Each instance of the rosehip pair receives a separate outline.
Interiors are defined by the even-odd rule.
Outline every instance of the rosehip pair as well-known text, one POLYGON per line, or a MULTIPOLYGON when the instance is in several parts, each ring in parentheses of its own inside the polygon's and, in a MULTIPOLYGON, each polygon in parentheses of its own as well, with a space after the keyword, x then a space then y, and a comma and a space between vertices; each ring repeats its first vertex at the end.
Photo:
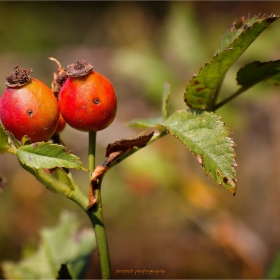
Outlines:
POLYGON ((20 141, 24 135, 28 135, 32 142, 46 141, 50 139, 53 134, 61 132, 65 126, 65 121, 74 128, 83 131, 98 131, 106 128, 112 123, 115 117, 117 109, 117 98, 113 86, 107 78, 100 74, 92 70, 93 66, 83 61, 79 61, 75 64, 68 65, 67 78, 60 90, 58 101, 52 90, 39 80, 28 76, 33 70, 26 70, 17 66, 15 67, 13 72, 7 77, 7 87, 4 91, 0 100, 0 119, 7 130, 14 134, 14 135, 20 141))

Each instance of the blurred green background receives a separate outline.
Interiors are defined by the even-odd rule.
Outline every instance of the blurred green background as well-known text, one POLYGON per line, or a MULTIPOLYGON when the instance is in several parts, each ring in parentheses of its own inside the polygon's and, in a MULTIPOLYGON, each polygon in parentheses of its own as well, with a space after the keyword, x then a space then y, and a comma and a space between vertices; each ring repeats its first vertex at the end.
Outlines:
MULTIPOLYGON (((280 104, 279 87, 263 85, 255 87, 217 112, 229 126, 236 144, 238 187, 236 198, 216 185, 203 171, 198 163, 180 142, 168 136, 137 153, 111 170, 105 178, 103 185, 103 197, 104 213, 113 273, 113 278, 132 278, 132 275, 116 274, 116 269, 164 269, 164 276, 145 275, 141 278, 263 278, 280 246, 280 162, 280 127, 279 116, 280 104)), ((112 81, 118 96, 118 111, 116 119, 110 127, 98 133, 97 161, 99 165, 104 159, 106 145, 115 140, 138 135, 141 131, 124 126, 130 119, 155 117, 160 114, 160 103, 163 84, 168 81, 171 85, 170 112, 186 107, 183 101, 184 87, 195 72, 215 55, 220 38, 233 21, 243 16, 279 12, 280 2, 207 1, 185 2, 166 1, 142 2, 107 2, 83 1, 32 2, 0 2, 0 91, 5 89, 5 78, 15 65, 33 69, 33 76, 40 79, 50 86, 53 74, 57 69, 56 64, 48 59, 49 55, 57 58, 63 66, 82 59, 92 62, 95 70, 106 76, 112 81)), ((26 244, 35 248, 40 238, 39 231, 42 227, 55 225, 63 208, 77 212, 84 227, 90 226, 87 216, 75 205, 62 196, 51 193, 20 167, 15 156, 3 154, 0 160, 0 172, 7 177, 9 184, 0 195, 0 262, 7 260, 18 261, 21 257, 21 249, 26 244)), ((236 71, 247 63, 257 60, 264 61, 280 59, 280 22, 276 21, 263 33, 234 65, 227 75, 222 90, 221 98, 233 93, 237 88, 235 80, 236 71)), ((73 130, 68 125, 61 136, 67 147, 80 157, 83 162, 87 162, 87 134, 73 130)), ((95 252, 86 278, 100 277, 97 254, 95 252)), ((73 171, 75 178, 86 193, 88 173, 73 171)))

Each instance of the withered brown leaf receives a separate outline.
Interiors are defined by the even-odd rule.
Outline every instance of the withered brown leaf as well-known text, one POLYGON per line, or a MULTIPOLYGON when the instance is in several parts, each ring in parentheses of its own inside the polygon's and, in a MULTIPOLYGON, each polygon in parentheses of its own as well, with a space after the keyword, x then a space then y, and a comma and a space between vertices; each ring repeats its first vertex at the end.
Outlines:
POLYGON ((133 138, 129 138, 118 140, 113 143, 108 144, 108 145, 106 148, 106 152, 105 156, 108 157, 109 157, 111 153, 118 152, 124 153, 133 148, 133 147, 137 147, 140 148, 146 146, 146 145, 150 140, 152 137, 154 133, 154 131, 151 133, 134 137, 133 138))

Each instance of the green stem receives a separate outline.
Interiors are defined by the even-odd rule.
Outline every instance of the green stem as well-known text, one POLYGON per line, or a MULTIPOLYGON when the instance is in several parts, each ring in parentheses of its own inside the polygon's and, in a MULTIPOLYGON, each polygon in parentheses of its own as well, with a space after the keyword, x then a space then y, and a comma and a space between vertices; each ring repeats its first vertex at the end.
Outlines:
POLYGON ((76 189, 68 195, 67 198, 68 198, 74 202, 82 208, 85 212, 87 211, 88 199, 86 195, 78 188, 74 188, 76 189))
POLYGON ((16 147, 8 145, 4 148, 6 149, 0 150, 0 153, 4 152, 2 153, 7 153, 15 155, 17 154, 17 150, 16 147))
POLYGON ((102 205, 100 193, 101 182, 100 180, 99 187, 95 190, 95 194, 97 198, 97 203, 89 212, 88 210, 88 215, 91 221, 95 233, 100 263, 102 278, 103 279, 111 279, 111 269, 109 252, 106 234, 105 228, 102 211, 102 205))
POLYGON ((242 87, 233 94, 219 103, 217 104, 213 107, 213 111, 215 111, 229 102, 235 98, 248 89, 248 87, 242 87))
MULTIPOLYGON (((95 205, 88 211, 86 211, 90 219, 95 233, 98 252, 99 255, 102 279, 111 279, 111 269, 109 253, 106 234, 103 218, 102 208, 101 191, 101 186, 102 180, 100 180, 97 187, 95 188, 94 193, 97 200, 95 205)), ((95 168, 95 161, 96 139, 96 132, 89 132, 89 144, 88 153, 89 167, 90 173, 89 180, 91 179, 91 175, 95 168)), ((91 183, 90 186, 91 188, 91 183)))
POLYGON ((90 176, 91 178, 91 173, 94 171, 95 167, 95 159, 96 141, 96 137, 97 133, 95 132, 89 132, 89 137, 88 154, 89 168, 90 172, 90 176))

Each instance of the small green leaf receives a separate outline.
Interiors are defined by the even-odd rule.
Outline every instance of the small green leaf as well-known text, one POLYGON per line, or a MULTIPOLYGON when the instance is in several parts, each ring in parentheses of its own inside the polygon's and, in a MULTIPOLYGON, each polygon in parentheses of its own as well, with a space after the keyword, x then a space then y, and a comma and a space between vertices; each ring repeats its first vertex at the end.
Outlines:
POLYGON ((64 147, 61 145, 54 144, 42 142, 38 142, 29 145, 21 146, 17 151, 17 155, 22 164, 26 165, 33 168, 39 169, 44 168, 51 169, 57 167, 73 168, 78 170, 89 171, 80 160, 77 156, 67 152, 65 152, 64 147))
POLYGON ((256 61, 252 63, 248 64, 239 70, 237 74, 237 80, 238 84, 244 87, 248 88, 254 85, 263 81, 279 85, 280 83, 280 60, 275 61, 263 62, 256 61))
POLYGON ((24 135, 21 140, 21 144, 22 146, 31 144, 32 142, 30 138, 26 135, 24 135))
POLYGON ((13 145, 16 149, 20 147, 21 145, 21 144, 10 131, 9 133, 8 131, 9 141, 12 147, 13 145))
POLYGON ((270 15, 266 15, 262 17, 256 16, 251 19, 243 19, 242 24, 239 26, 235 24, 223 38, 222 36, 222 41, 218 50, 210 62, 205 64, 204 67, 200 68, 198 73, 194 75, 187 85, 185 95, 185 101, 190 108, 197 108, 211 110, 214 104, 216 91, 220 85, 226 73, 233 64, 266 28, 280 16, 272 14, 270 15))
POLYGON ((79 222, 77 216, 72 213, 64 211, 61 216, 59 223, 56 227, 43 229, 41 232, 41 241, 37 252, 30 256, 22 260, 17 263, 13 262, 4 262, 2 266, 4 273, 5 279, 56 279, 62 264, 66 264, 70 273, 74 279, 82 279, 83 277, 84 268, 87 264, 90 255, 96 246, 94 232, 90 229, 78 230, 79 222))
POLYGON ((0 121, 0 153, 8 152, 7 151, 7 147, 9 146, 8 135, 2 123, 0 121))
POLYGON ((168 117, 168 107, 170 92, 170 85, 169 83, 165 83, 164 86, 162 96, 162 115, 164 122, 168 117))
POLYGON ((128 122, 127 125, 128 126, 136 128, 146 129, 147 128, 156 128, 159 123, 160 125, 163 121, 163 118, 161 117, 155 117, 157 118, 143 119, 135 119, 128 122))
POLYGON ((235 153, 233 149, 234 144, 233 140, 229 137, 229 132, 224 123, 220 121, 220 117, 213 113, 200 110, 179 110, 169 117, 163 124, 170 134, 178 138, 190 151, 196 158, 204 169, 206 174, 210 174, 218 185, 222 185, 234 195, 236 192, 236 173, 234 169, 235 164, 235 153))
POLYGON ((58 167, 56 168, 50 169, 49 171, 52 177, 56 180, 62 184, 66 185, 73 190, 75 188, 71 179, 68 175, 66 171, 63 169, 58 167))

